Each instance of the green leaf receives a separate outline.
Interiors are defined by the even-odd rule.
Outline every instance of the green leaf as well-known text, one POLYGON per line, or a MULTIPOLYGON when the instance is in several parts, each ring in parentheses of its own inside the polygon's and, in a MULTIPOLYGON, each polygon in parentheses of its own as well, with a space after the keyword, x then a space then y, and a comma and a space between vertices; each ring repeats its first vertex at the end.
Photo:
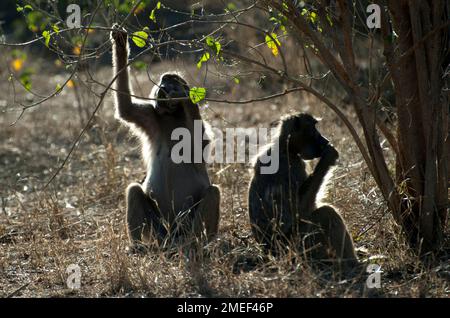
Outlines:
POLYGON ((278 51, 278 47, 282 45, 278 39, 276 34, 272 32, 269 37, 269 35, 266 35, 265 37, 265 41, 268 47, 272 50, 272 54, 275 56, 277 56, 279 52, 278 51))
POLYGON ((220 42, 216 41, 215 43, 216 55, 220 55, 219 54, 221 50, 221 46, 220 42))
POLYGON ((27 54, 23 51, 17 50, 19 49, 15 49, 11 51, 11 54, 12 58, 16 59, 16 58, 24 60, 28 59, 27 58, 27 54))
POLYGON ((135 44, 137 46, 141 48, 145 46, 146 44, 146 40, 148 39, 148 35, 146 32, 142 31, 137 31, 132 34, 132 40, 135 44))
POLYGON ((117 7, 118 6, 115 6, 120 13, 129 13, 131 11, 132 7, 132 2, 130 1, 125 1, 125 2, 121 4, 117 7))
POLYGON ((30 69, 26 69, 20 76, 19 79, 20 83, 21 83, 27 91, 31 90, 32 85, 31 80, 31 76, 33 73, 34 72, 30 69))
POLYGON ((206 44, 211 47, 212 45, 213 47, 214 40, 211 36, 207 36, 206 39, 206 44))
POLYGON ((220 42, 216 40, 212 37, 211 36, 207 36, 205 41, 206 41, 207 46, 211 48, 211 49, 215 51, 216 55, 220 55, 219 54, 221 50, 221 46, 220 42))
POLYGON ((145 5, 146 6, 144 2, 142 2, 138 4, 137 7, 134 8, 133 15, 135 16, 145 9, 145 5))
POLYGON ((227 6, 228 10, 233 11, 235 11, 237 9, 236 5, 232 2, 228 3, 227 6))
POLYGON ((156 10, 159 10, 161 7, 161 2, 158 2, 154 9, 152 10, 150 15, 149 18, 152 21, 156 23, 156 10))
POLYGON ((280 13, 278 13, 280 23, 283 24, 287 24, 288 20, 286 16, 280 13))
POLYGON ((333 24, 331 16, 328 14, 327 13, 326 17, 331 27, 332 25, 333 27, 333 24))
POLYGON ((192 87, 189 92, 189 96, 192 103, 196 104, 203 100, 206 96, 206 89, 202 87, 192 87))
POLYGON ((303 9, 302 10, 301 15, 304 16, 312 22, 310 23, 316 24, 318 21, 318 16, 316 12, 312 11, 311 12, 305 9, 305 8, 303 9))
POLYGON ((56 86, 56 92, 59 93, 62 89, 61 85, 58 83, 56 86))
POLYGON ((17 6, 16 9, 17 12, 22 12, 24 8, 25 7, 17 6))
POLYGON ((202 65, 203 62, 207 62, 210 58, 210 54, 207 52, 205 52, 200 59, 197 64, 197 68, 200 69, 202 65))
POLYGON ((150 16, 149 17, 150 20, 154 22, 156 22, 155 10, 157 9, 153 9, 151 12, 150 16))
POLYGON ((317 20, 317 13, 312 11, 310 14, 310 19, 313 24, 315 24, 317 20))
POLYGON ((26 5, 22 8, 24 9, 28 9, 32 11, 33 11, 33 7, 32 6, 28 4, 29 5, 26 5))
POLYGON ((48 48, 50 39, 51 36, 49 31, 44 31, 43 30, 42 35, 43 36, 45 40, 45 44, 48 48))
POLYGON ((238 77, 234 77, 234 79, 233 79, 236 84, 239 84, 240 83, 240 79, 238 77))
POLYGON ((145 62, 141 61, 137 61, 132 64, 132 66, 136 69, 141 70, 145 70, 147 66, 147 64, 145 62))
POLYGON ((53 25, 52 27, 55 33, 56 32, 58 35, 59 33, 59 27, 57 25, 53 25))

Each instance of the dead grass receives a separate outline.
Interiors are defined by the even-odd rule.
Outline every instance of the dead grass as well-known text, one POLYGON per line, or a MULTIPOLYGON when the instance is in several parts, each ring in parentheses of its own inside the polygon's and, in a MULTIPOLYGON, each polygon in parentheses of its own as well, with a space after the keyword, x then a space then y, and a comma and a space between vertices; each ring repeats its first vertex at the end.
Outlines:
MULTIPOLYGON (((430 269, 424 268, 414 255, 409 252, 380 195, 356 147, 345 128, 333 113, 306 96, 297 94, 270 101, 245 105, 211 104, 202 114, 215 127, 223 128, 234 124, 242 127, 267 126, 282 114, 293 111, 308 112, 323 118, 319 128, 335 145, 341 154, 339 164, 330 183, 328 199, 340 210, 351 231, 361 259, 382 265, 382 288, 378 291, 365 289, 366 272, 347 280, 335 279, 316 273, 300 260, 293 263, 289 257, 264 261, 252 238, 248 221, 246 195, 249 178, 248 167, 240 164, 212 165, 209 170, 212 181, 222 188, 221 224, 218 239, 207 248, 208 255, 198 262, 191 261, 181 255, 170 256, 163 253, 153 253, 143 256, 129 256, 126 252, 127 244, 124 221, 124 189, 128 183, 141 180, 145 173, 140 157, 138 143, 113 119, 113 108, 110 98, 105 102, 93 125, 82 139, 76 151, 62 172, 45 192, 40 190, 64 158, 81 127, 73 90, 65 89, 60 96, 30 111, 14 126, 9 126, 17 114, 12 106, 12 91, 3 73, 0 89, 7 94, 6 102, 0 101, 5 112, 0 116, 1 129, 0 160, 0 192, 2 207, 0 214, 0 296, 49 297, 53 296, 214 297, 447 297, 450 293, 448 258, 430 269), (73 291, 66 287, 66 267, 77 263, 82 269, 81 289, 73 291)), ((248 98, 263 93, 255 82, 244 81, 238 86, 226 87, 229 99, 248 98)), ((51 72, 42 74, 34 83, 40 92, 50 91, 60 79, 51 72)), ((150 87, 142 76, 140 82, 143 93, 148 93, 150 87)), ((109 78, 109 69, 98 70, 99 77, 109 78)), ((93 99, 87 99, 84 107, 91 111, 94 106, 93 99)), ((157 64, 156 71, 163 70, 167 65, 157 64)), ((19 96, 26 99, 27 95, 19 91, 19 96)), ((213 82, 219 89, 222 84, 213 82)))

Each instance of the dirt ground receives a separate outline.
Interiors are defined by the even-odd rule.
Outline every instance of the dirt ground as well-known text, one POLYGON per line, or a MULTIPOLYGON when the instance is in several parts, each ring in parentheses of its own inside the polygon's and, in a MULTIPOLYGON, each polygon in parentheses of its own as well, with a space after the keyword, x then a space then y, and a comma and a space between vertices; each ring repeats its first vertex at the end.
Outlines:
MULTIPOLYGON (((141 180, 145 174, 137 140, 114 119, 112 99, 108 96, 94 120, 63 169, 46 189, 41 190, 61 164, 98 100, 83 87, 67 87, 56 97, 28 110, 18 122, 11 125, 20 113, 20 106, 14 102, 14 92, 4 69, 0 81, 0 128, 0 296, 31 297, 103 297, 107 296, 190 297, 450 297, 450 266, 447 255, 430 268, 425 268, 407 248, 356 146, 345 127, 333 112, 310 97, 296 93, 272 100, 239 105, 212 103, 202 109, 202 115, 214 127, 267 127, 282 114, 293 112, 307 112, 322 118, 318 129, 333 142, 340 153, 339 163, 329 183, 327 201, 337 207, 350 229, 361 262, 381 264, 381 289, 368 289, 365 284, 369 274, 364 272, 346 280, 320 274, 310 269, 308 264, 298 259, 294 262, 289 256, 261 261, 262 255, 251 235, 247 210, 247 190, 250 176, 248 164, 213 164, 208 167, 212 182, 222 187, 221 220, 218 238, 206 248, 208 252, 204 259, 194 262, 182 256, 155 252, 144 255, 128 255, 125 222, 124 191, 128 183, 141 180), (66 283, 68 276, 67 269, 70 264, 77 264, 82 272, 80 289, 70 290, 66 283)), ((68 74, 42 63, 33 84, 33 89, 43 95, 49 94, 68 74)), ((242 81, 239 85, 224 88, 230 98, 251 98, 262 93, 253 82, 242 81)), ((137 91, 147 95, 151 88, 144 74, 137 72, 137 91)), ((16 85, 16 99, 26 104, 38 100, 16 85)), ((110 67, 104 66, 94 70, 98 78, 110 79, 110 67)), ((161 72, 169 66, 161 63, 151 67, 154 72, 161 72)), ((345 113, 356 122, 349 109, 344 108, 345 113)), ((179 62, 170 67, 180 67, 179 62)))

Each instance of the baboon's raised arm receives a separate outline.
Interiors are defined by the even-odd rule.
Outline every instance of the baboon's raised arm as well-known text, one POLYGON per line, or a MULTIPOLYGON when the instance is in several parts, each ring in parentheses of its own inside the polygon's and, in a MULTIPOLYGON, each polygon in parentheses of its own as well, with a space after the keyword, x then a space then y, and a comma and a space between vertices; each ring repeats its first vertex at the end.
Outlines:
POLYGON ((335 148, 330 145, 326 145, 322 155, 312 174, 309 175, 299 188, 298 194, 300 199, 299 207, 304 213, 303 217, 307 219, 311 217, 311 214, 313 210, 312 208, 316 201, 317 196, 331 167, 335 164, 337 159, 338 159, 339 155, 335 148))
POLYGON ((132 96, 132 89, 129 77, 129 71, 127 66, 128 62, 129 49, 127 41, 127 32, 118 28, 111 33, 113 49, 113 77, 117 77, 114 83, 114 89, 113 93, 114 97, 117 117, 126 122, 131 123, 149 132, 149 133, 156 128, 155 111, 151 104, 135 100, 132 96))

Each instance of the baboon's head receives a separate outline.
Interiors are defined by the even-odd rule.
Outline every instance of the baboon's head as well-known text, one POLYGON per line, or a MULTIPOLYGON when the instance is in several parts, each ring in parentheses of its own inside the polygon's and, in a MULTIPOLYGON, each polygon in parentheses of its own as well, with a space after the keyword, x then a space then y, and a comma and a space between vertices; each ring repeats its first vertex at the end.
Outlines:
POLYGON ((178 112, 183 110, 183 106, 187 104, 191 104, 190 100, 188 99, 189 95, 189 87, 184 79, 182 79, 179 75, 172 73, 166 73, 161 76, 160 83, 156 85, 152 93, 153 97, 165 100, 158 100, 155 105, 156 111, 160 114, 174 114, 178 112))
POLYGON ((300 155, 301 159, 309 160, 320 157, 322 155, 323 151, 330 142, 325 138, 324 138, 316 128, 317 120, 313 117, 311 115, 302 113, 290 116, 282 120, 280 135, 280 142, 286 142, 288 145, 288 152, 300 155))

